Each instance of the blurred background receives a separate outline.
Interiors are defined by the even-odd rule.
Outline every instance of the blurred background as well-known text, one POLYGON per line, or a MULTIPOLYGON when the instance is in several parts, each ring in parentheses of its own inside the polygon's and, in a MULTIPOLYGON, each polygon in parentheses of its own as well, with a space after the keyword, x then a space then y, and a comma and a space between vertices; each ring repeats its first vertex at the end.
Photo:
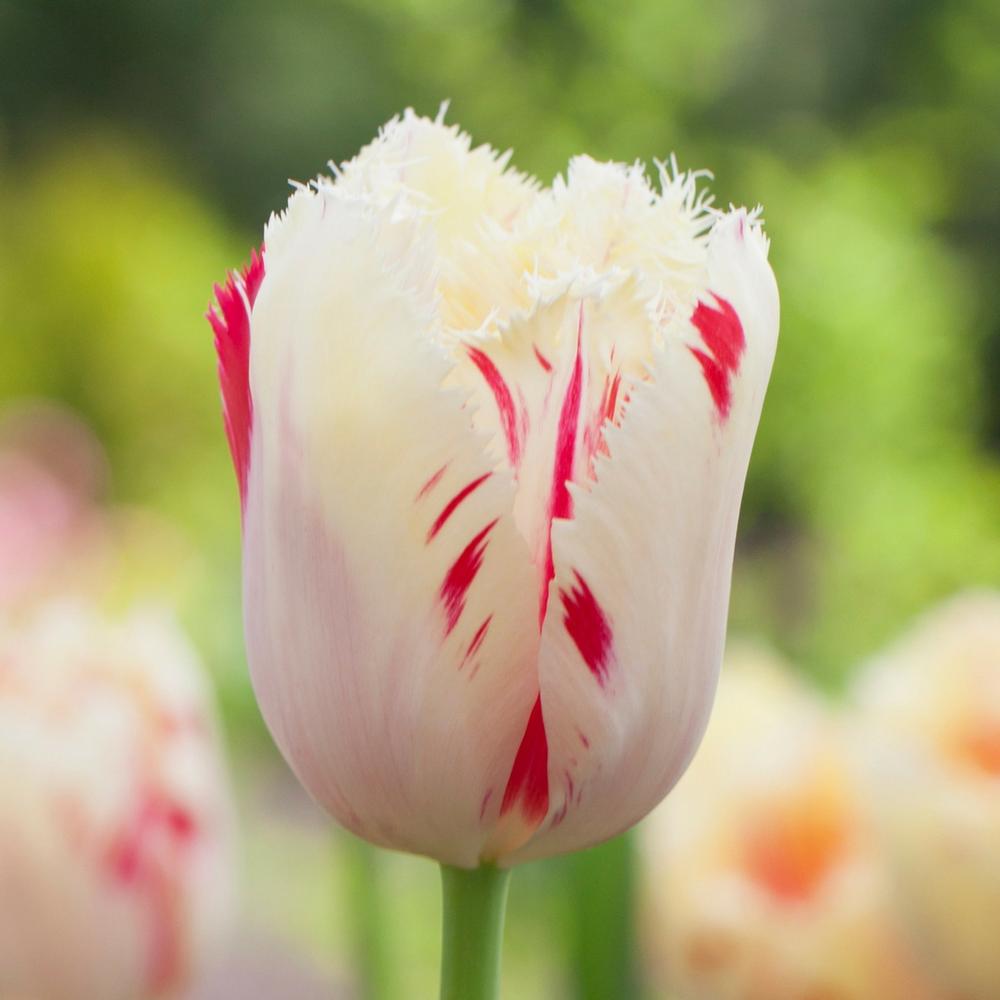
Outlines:
MULTIPOLYGON (((730 632, 768 646, 836 715, 862 665, 895 640, 924 609, 962 589, 1000 584, 1000 6, 993 0, 630 0, 286 0, 278 5, 257 0, 0 0, 0 452, 31 459, 0 466, 0 609, 13 621, 53 594, 80 594, 112 615, 151 599, 173 607, 207 667, 219 702, 240 817, 240 904, 233 941, 195 987, 196 997, 432 997, 438 969, 438 883, 433 864, 370 851, 326 824, 288 775, 263 728, 247 681, 240 618, 238 498, 222 427, 207 307, 213 283, 247 258, 269 213, 285 205, 289 178, 304 180, 351 156, 406 105, 433 116, 442 100, 475 141, 514 149, 514 164, 548 183, 576 151, 627 162, 677 154, 681 168, 712 167, 717 204, 762 204, 782 297, 782 337, 742 509, 730 632)), ((648 859, 634 836, 574 858, 530 866, 514 875, 504 974, 508 997, 759 996, 737 988, 665 986, 657 970, 670 913, 645 930, 648 859)), ((1000 997, 1000 978, 960 990, 945 978, 943 997, 1000 997)), ((1000 861, 992 857, 990 892, 1000 900, 1000 861)), ((808 996, 771 984, 770 998, 808 996)), ((1000 759, 987 761, 995 796, 1000 759)))

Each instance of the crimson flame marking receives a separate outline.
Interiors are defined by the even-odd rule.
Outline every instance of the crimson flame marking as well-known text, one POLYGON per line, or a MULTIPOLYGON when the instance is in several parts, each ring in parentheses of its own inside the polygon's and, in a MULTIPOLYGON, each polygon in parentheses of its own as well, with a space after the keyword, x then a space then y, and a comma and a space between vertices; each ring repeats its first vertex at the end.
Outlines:
POLYGON ((493 618, 492 612, 480 625, 469 644, 459 668, 460 669, 476 654, 482 645, 489 627, 493 618))
POLYGON ((449 569, 440 588, 440 598, 444 607, 446 618, 446 635, 451 633, 464 610, 467 593, 481 567, 488 542, 487 537, 499 520, 495 519, 488 524, 469 542, 449 569))
POLYGON ((468 347, 468 354, 486 381, 495 399, 502 428, 506 439, 509 459, 512 469, 516 469, 520 463, 522 443, 517 421, 517 412, 512 393, 492 359, 483 351, 475 347, 468 347))
POLYGON ((539 629, 544 623, 548 601, 549 584, 554 576, 554 564, 551 537, 552 521, 557 518, 571 518, 573 513, 572 497, 568 485, 572 478, 578 428, 582 399, 583 366, 582 355, 582 341, 583 309, 581 304, 578 325, 577 348, 573 368, 563 401, 558 423, 555 458, 553 468, 552 488, 549 505, 544 572, 541 587, 539 618, 539 629))
POLYGON ((567 632, 574 642, 581 656, 588 668, 602 687, 607 683, 613 634, 609 620, 580 572, 574 571, 575 584, 569 591, 560 589, 560 594, 565 611, 563 622, 567 632))
POLYGON ((443 509, 429 530, 425 540, 430 543, 462 502, 493 474, 488 472, 469 483, 453 497, 443 509))
POLYGON ((717 308, 700 301, 692 314, 691 322, 699 331, 706 350, 695 347, 689 348, 701 366, 703 374, 720 418, 724 421, 728 418, 732 401, 732 380, 738 370, 745 347, 745 336, 739 316, 728 301, 718 296, 714 296, 717 308))
POLYGON ((149 988, 158 993, 175 982, 182 971, 183 944, 179 934, 179 898, 157 853, 165 849, 177 856, 189 850, 199 831, 194 817, 183 807, 158 790, 150 789, 143 795, 125 827, 118 831, 108 848, 105 861, 109 875, 123 886, 144 896, 149 907, 150 935, 146 966, 146 980, 149 988))
POLYGON ((430 493, 443 476, 449 464, 445 463, 424 483, 417 495, 416 499, 420 500, 430 493))
POLYGON ((539 822, 547 813, 549 805, 548 770, 548 747, 542 712, 540 694, 536 699, 514 761, 501 805, 500 816, 506 815, 518 802, 522 813, 529 822, 539 822))
POLYGON ((249 265, 239 273, 231 272, 224 286, 215 285, 213 289, 218 308, 211 305, 206 315, 214 331, 225 429, 239 485, 241 507, 245 507, 250 456, 250 443, 253 407, 249 385, 250 329, 251 312, 264 277, 264 247, 258 252, 253 250, 249 265))
MULTIPOLYGON (((576 355, 559 416, 548 519, 545 563, 540 597, 539 628, 544 624, 547 609, 549 585, 554 575, 554 565, 551 540, 551 528, 554 518, 572 518, 573 506, 568 484, 572 479, 583 393, 583 360, 582 353, 583 307, 581 303, 578 322, 576 355)), ((549 805, 548 766, 548 747, 540 693, 536 699, 514 761, 501 806, 501 816, 506 815, 518 802, 525 820, 538 823, 547 813, 549 805)))

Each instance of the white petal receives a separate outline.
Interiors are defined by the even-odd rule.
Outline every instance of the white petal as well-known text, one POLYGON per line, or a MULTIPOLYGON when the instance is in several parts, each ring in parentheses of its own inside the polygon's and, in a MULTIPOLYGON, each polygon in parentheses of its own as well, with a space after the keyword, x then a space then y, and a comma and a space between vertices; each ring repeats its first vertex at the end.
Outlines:
POLYGON ((741 210, 720 219, 710 238, 704 308, 723 311, 727 302, 737 314, 746 342, 736 367, 725 346, 704 335, 690 320, 675 320, 655 353, 649 380, 635 385, 621 426, 605 429, 610 458, 597 460, 597 481, 591 488, 573 487, 574 517, 554 523, 552 534, 555 570, 540 655, 541 704, 548 747, 549 813, 538 834, 504 864, 581 848, 631 827, 665 795, 686 767, 700 740, 714 693, 724 639, 736 525, 745 475, 776 343, 778 320, 777 290, 766 257, 766 240, 741 210))
POLYGON ((534 180, 509 167, 509 153, 499 154, 486 144, 473 148, 469 135, 443 123, 442 116, 433 121, 408 111, 387 124, 376 139, 343 167, 336 182, 340 192, 369 199, 380 206, 395 203, 397 210, 424 215, 435 236, 442 322, 454 328, 476 329, 493 314, 506 315, 510 310, 527 304, 526 288, 519 279, 521 272, 530 268, 535 247, 521 248, 509 235, 536 200, 538 185, 534 180))
POLYGON ((470 401, 458 390, 441 388, 451 365, 438 345, 430 262, 435 251, 425 221, 328 188, 296 194, 286 215, 267 232, 267 273, 252 314, 251 381, 254 421, 244 552, 246 630, 252 678, 264 715, 279 745, 306 788, 344 824, 369 840, 464 865, 476 865, 496 818, 510 766, 537 691, 537 631, 523 626, 536 617, 535 578, 528 551, 512 520, 513 487, 509 474, 494 469, 486 439, 473 429, 470 401))

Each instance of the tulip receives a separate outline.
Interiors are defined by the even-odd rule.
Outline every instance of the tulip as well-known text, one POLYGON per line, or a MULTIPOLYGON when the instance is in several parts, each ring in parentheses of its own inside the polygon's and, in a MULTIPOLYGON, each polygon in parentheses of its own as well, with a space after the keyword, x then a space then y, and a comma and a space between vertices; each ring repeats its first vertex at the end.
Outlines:
POLYGON ((208 690, 195 656, 174 624, 151 613, 112 624, 85 607, 45 606, 20 630, 0 633, 0 996, 50 1000, 148 1000, 177 996, 203 964, 227 927, 231 892, 231 809, 208 690))
POLYGON ((242 503, 245 632, 251 676, 264 718, 289 764, 312 795, 348 830, 378 845, 431 856, 446 865, 446 897, 453 881, 492 886, 512 864, 594 845, 634 825, 667 793, 691 759, 709 714, 722 650, 739 502, 776 342, 779 302, 757 213, 713 213, 697 188, 699 176, 661 164, 657 192, 640 168, 574 158, 565 176, 545 190, 453 127, 405 113, 349 163, 297 190, 265 229, 263 252, 219 289, 213 312, 225 421, 242 503))
POLYGON ((867 744, 876 817, 895 876, 896 901, 918 945, 945 981, 970 1000, 990 1000, 1000 995, 1000 955, 997 948, 997 930, 1000 926, 1000 592, 964 593, 931 612, 906 635, 869 665, 857 683, 856 696, 867 725, 867 744))
POLYGON ((734 650, 724 667, 716 708, 699 754, 669 799, 649 819, 640 838, 648 874, 643 938, 662 995, 695 1000, 803 1000, 822 997, 843 1000, 945 1000, 919 965, 892 907, 889 877, 866 814, 863 786, 858 777, 851 726, 793 678, 787 666, 761 650, 734 650))

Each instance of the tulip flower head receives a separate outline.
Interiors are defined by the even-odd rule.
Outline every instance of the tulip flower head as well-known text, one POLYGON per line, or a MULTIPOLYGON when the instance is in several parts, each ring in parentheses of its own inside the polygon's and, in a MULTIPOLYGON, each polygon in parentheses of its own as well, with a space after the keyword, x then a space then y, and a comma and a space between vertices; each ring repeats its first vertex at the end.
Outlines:
POLYGON ((913 630, 870 665, 857 684, 857 697, 867 725, 876 817, 895 873, 898 903, 923 953, 933 962, 944 980, 975 1000, 1000 997, 1000 954, 997 949, 997 930, 1000 926, 1000 593, 981 592, 962 595, 928 614, 913 630))
POLYGON ((742 650, 726 661, 716 707, 701 751, 671 797, 649 818, 641 840, 649 874, 645 938, 651 964, 668 994, 692 1000, 803 1000, 824 997, 846 1000, 942 1000, 925 977, 894 917, 887 877, 866 817, 847 728, 824 704, 794 681, 786 668, 759 651, 742 650))
POLYGON ((699 176, 661 165, 656 188, 641 168, 578 158, 546 189, 453 127, 405 113, 349 163, 297 190, 265 229, 263 251, 221 289, 213 313, 226 425, 242 502, 245 630, 251 675, 264 717, 284 755, 309 791, 346 827, 370 841, 469 868, 488 860, 501 866, 592 845, 633 825, 667 793, 689 762, 708 717, 721 656, 740 496, 776 342, 779 306, 765 238, 754 212, 713 213, 697 188, 699 176))
POLYGON ((226 928, 231 894, 230 804, 205 682, 185 640, 169 622, 150 615, 115 625, 82 608, 46 607, 23 631, 0 634, 0 996, 49 1000, 150 1000, 178 995, 226 928))

